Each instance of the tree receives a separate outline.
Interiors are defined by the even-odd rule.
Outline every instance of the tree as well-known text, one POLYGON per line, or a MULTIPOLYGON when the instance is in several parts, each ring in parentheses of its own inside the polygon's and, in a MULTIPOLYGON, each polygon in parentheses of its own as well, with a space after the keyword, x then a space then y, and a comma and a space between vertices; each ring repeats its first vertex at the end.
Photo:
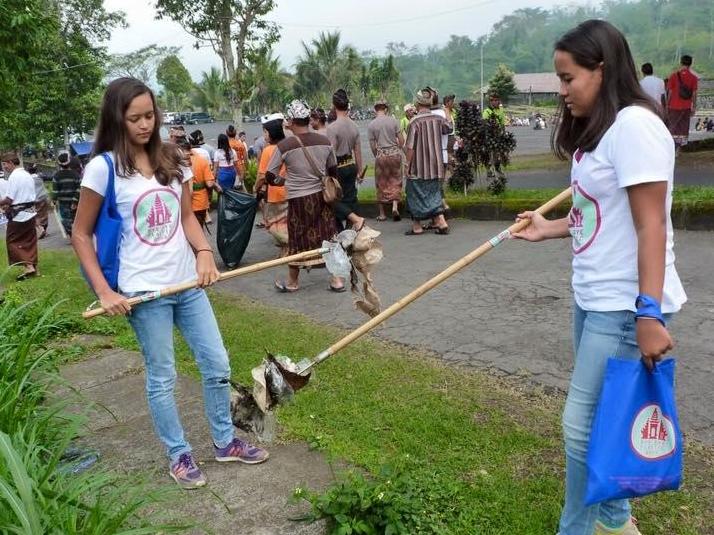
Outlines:
POLYGON ((208 73, 203 72, 201 81, 196 87, 196 101, 200 108, 207 111, 215 117, 219 117, 224 116, 227 111, 228 100, 227 95, 228 91, 220 71, 215 67, 211 67, 208 73))
POLYGON ((273 49, 266 48, 253 56, 248 69, 249 75, 249 84, 252 88, 251 96, 245 101, 251 114, 282 109, 289 99, 292 93, 292 76, 280 68, 279 58, 273 56, 273 49))
POLYGON ((234 123, 242 124, 242 101, 250 96, 252 89, 247 68, 253 56, 262 49, 271 47, 279 38, 278 26, 265 18, 272 10, 275 4, 273 0, 155 0, 159 18, 169 18, 177 22, 196 39, 196 46, 210 45, 222 60, 223 77, 228 83, 228 94, 234 123))
POLYGON ((323 104, 330 101, 332 93, 339 88, 343 88, 349 93, 358 94, 363 63, 356 50, 350 45, 342 45, 340 31, 335 32, 321 32, 318 37, 307 44, 303 41, 303 55, 297 60, 294 87, 296 95, 309 101, 323 104))
POLYGON ((495 74, 489 81, 489 92, 498 94, 501 99, 506 103, 510 96, 517 94, 517 89, 514 80, 514 73, 507 68, 504 64, 499 64, 495 74))
POLYGON ((107 39, 112 28, 123 23, 123 14, 119 12, 106 12, 100 0, 69 0, 61 3, 51 0, 5 0, 0 5, 0 15, 5 22, 0 29, 0 146, 18 148, 27 143, 54 141, 64 136, 66 141, 69 132, 88 132, 94 124, 98 107, 106 57, 99 43, 107 39))
POLYGON ((135 51, 124 54, 115 54, 111 56, 107 71, 107 73, 111 78, 124 77, 132 77, 140 80, 146 84, 150 84, 154 77, 159 64, 167 57, 178 54, 180 47, 168 47, 152 44, 135 51))
POLYGON ((171 54, 163 59, 159 64, 156 71, 157 82, 162 85, 166 93, 167 106, 178 109, 180 104, 195 86, 188 71, 181 61, 175 54, 171 54))

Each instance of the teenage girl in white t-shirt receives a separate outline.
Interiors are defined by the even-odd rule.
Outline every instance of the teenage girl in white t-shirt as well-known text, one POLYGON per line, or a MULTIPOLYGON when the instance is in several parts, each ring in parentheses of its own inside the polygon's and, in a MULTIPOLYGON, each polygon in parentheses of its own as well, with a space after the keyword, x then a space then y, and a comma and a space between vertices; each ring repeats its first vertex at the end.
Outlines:
POLYGON ((206 415, 209 421, 216 459, 220 461, 238 461, 253 464, 267 460, 267 452, 235 438, 230 412, 229 362, 213 311, 203 288, 216 282, 219 276, 211 248, 191 209, 190 168, 180 165, 185 159, 174 144, 162 144, 159 132, 161 120, 153 93, 144 83, 132 78, 120 78, 110 83, 105 92, 94 145, 95 156, 86 166, 71 240, 84 270, 103 307, 112 315, 126 315, 137 337, 145 360, 147 397, 156 433, 165 446, 170 465, 170 476, 183 488, 193 488, 205 485, 205 478, 194 461, 179 418, 174 396, 176 376, 173 343, 173 326, 177 326, 196 358, 202 377, 206 415), (110 167, 101 153, 109 153, 115 172, 114 186, 118 211, 122 219, 122 234, 120 248, 119 288, 116 292, 109 286, 99 266, 93 244, 93 232, 108 185, 110 167), (127 302, 128 297, 188 281, 198 279, 197 288, 141 304, 132 309, 127 302))
POLYGON ((552 138, 556 155, 572 157, 571 183, 573 190, 573 206, 568 217, 550 221, 531 211, 518 215, 531 220, 532 224, 514 237, 534 241, 571 236, 573 249, 574 331, 575 364, 563 417, 566 458, 566 499, 560 522, 560 535, 620 534, 635 535, 640 533, 632 521, 629 500, 608 501, 587 507, 584 500, 587 479, 586 456, 594 412, 599 397, 608 356, 643 360, 650 370, 674 345, 665 324, 687 299, 674 266, 673 237, 670 215, 674 161, 674 144, 653 103, 641 89, 628 44, 621 32, 605 21, 590 20, 567 33, 555 45, 554 66, 561 83, 560 120, 552 138))

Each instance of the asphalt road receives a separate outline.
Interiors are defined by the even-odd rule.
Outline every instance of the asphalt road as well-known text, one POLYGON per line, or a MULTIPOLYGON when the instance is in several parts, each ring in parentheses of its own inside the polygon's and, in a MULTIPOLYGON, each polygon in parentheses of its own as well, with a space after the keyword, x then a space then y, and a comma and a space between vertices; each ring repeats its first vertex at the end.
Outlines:
MULTIPOLYGON (((566 239, 537 244, 507 242, 418 300, 374 331, 376 337, 431 351, 447 362, 497 374, 516 376, 546 387, 566 390, 572 368, 571 330, 570 248, 566 239)), ((673 354, 678 357, 677 392, 683 429, 691 436, 709 445, 714 445, 714 356, 714 279, 711 275, 714 262, 714 232, 675 231, 677 267, 690 300, 670 327, 677 343, 673 354)), ((404 237, 409 222, 394 223, 369 221, 372 226, 383 231, 384 258, 375 271, 375 282, 385 308, 503 229, 505 222, 451 221, 452 234, 445 236, 430 234, 418 237, 404 237)), ((245 295, 264 303, 297 311, 322 322, 351 329, 366 321, 366 317, 355 310, 349 293, 338 294, 328 291, 327 271, 319 269, 301 273, 301 290, 293 294, 279 294, 274 290, 273 281, 286 275, 286 269, 277 268, 220 283, 221 291, 245 295)), ((243 260, 244 265, 276 257, 277 250, 265 231, 255 229, 243 260)), ((49 237, 40 242, 43 248, 67 248, 53 220, 49 237)), ((279 353, 281 349, 266 342, 268 349, 279 353)), ((326 347, 335 340, 325 340, 326 347)))

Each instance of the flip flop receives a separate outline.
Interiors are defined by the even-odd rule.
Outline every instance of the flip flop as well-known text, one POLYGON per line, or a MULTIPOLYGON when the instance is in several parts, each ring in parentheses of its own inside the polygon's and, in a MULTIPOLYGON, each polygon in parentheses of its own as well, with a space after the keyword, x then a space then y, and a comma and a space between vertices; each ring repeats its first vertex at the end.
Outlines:
POLYGON ((274 284, 275 287, 279 293, 293 293, 298 291, 300 287, 296 288, 292 288, 288 287, 284 281, 275 281, 274 284))
POLYGON ((414 232, 413 229, 409 229, 411 230, 405 232, 405 235, 408 236, 417 236, 422 235, 427 233, 425 231, 419 232, 414 232))
POLYGON ((376 221, 386 221, 387 217, 385 216, 378 216, 374 219, 376 219, 376 221))
POLYGON ((16 281, 20 282, 36 276, 37 276, 37 271, 35 270, 36 271, 22 273, 22 274, 16 277, 16 281))
POLYGON ((401 221, 401 215, 397 212, 392 212, 392 219, 394 222, 398 222, 401 221))
POLYGON ((443 228, 437 227, 435 229, 435 233, 441 235, 448 235, 450 232, 450 230, 448 226, 443 228))
POLYGON ((346 291, 348 289, 344 286, 340 287, 335 287, 331 285, 329 285, 329 290, 336 293, 342 293, 346 291))

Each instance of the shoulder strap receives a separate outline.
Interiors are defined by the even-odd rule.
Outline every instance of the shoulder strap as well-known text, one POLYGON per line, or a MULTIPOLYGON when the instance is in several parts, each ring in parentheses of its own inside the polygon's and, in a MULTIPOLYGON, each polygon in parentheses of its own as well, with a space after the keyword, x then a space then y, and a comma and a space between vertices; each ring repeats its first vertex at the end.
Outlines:
POLYGON ((105 200, 109 208, 116 210, 116 201, 114 184, 115 178, 115 169, 113 161, 109 154, 105 152, 102 156, 107 164, 109 173, 108 176, 107 189, 105 193, 105 200))
POLYGON ((312 156, 304 145, 298 134, 295 135, 295 136, 302 149, 302 150, 312 169, 316 176, 321 177, 325 174, 320 171, 318 167, 312 156))

